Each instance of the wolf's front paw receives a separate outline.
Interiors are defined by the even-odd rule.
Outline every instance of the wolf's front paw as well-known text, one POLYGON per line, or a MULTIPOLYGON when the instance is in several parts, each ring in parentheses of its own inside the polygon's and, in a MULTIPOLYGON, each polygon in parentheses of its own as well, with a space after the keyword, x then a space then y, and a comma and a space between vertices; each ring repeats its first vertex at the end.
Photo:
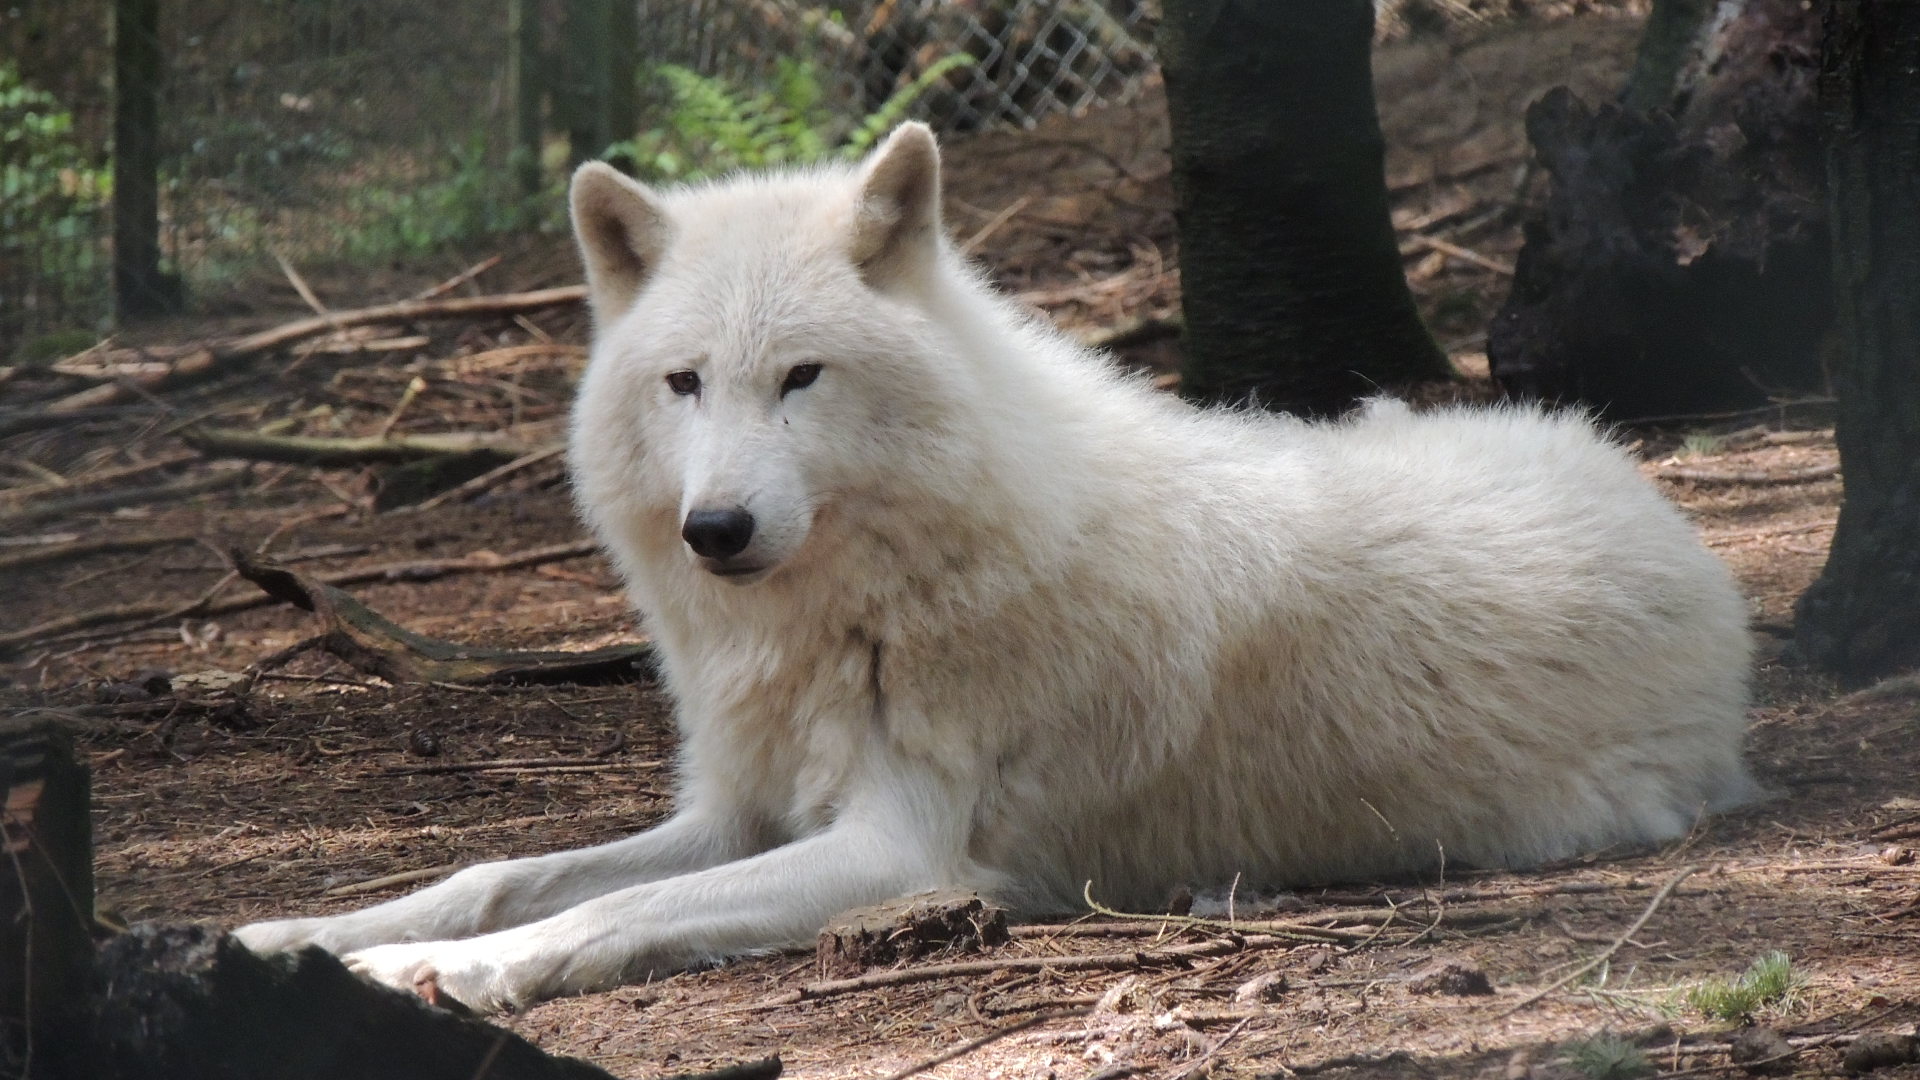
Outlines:
POLYGON ((354 952, 343 958, 349 969, 393 988, 416 994, 431 1004, 447 1005, 447 997, 477 1012, 493 1013, 519 1008, 541 997, 535 980, 528 978, 475 940, 381 945, 354 952))

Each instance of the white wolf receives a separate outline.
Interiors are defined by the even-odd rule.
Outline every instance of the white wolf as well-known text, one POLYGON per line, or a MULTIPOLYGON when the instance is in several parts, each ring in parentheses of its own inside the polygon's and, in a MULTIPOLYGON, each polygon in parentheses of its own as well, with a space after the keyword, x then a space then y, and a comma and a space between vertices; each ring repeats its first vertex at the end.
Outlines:
POLYGON ((239 935, 258 949, 319 943, 379 980, 494 1010, 809 939, 838 911, 932 887, 981 890, 1029 913, 1073 910, 1084 889, 1122 907, 1154 908, 1181 883, 1273 886, 1375 877, 1445 862, 1503 868, 1683 834, 1704 809, 1738 802, 1751 787, 1740 756, 1749 650, 1742 598, 1688 525, 1584 419, 1523 409, 1413 411, 1378 402, 1346 422, 1317 425, 1245 411, 1198 411, 1149 388, 998 298, 943 239, 937 148, 925 127, 906 124, 865 162, 658 193, 594 163, 575 174, 570 201, 598 330, 574 416, 571 455, 580 507, 614 558, 653 637, 682 738, 677 811, 658 827, 601 847, 477 866, 412 896, 339 917, 254 924, 239 935))

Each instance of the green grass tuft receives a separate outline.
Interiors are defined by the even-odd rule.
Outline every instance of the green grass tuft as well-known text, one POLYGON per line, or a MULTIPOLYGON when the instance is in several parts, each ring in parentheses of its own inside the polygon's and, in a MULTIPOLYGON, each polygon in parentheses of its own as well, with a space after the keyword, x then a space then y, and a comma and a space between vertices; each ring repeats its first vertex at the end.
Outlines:
POLYGON ((1764 1009, 1785 1010, 1793 1005, 1805 980, 1793 967, 1787 953, 1774 950, 1755 960, 1748 970, 1736 979, 1710 979, 1686 991, 1685 1000, 1688 1006, 1708 1016, 1727 1022, 1736 1022, 1752 1018, 1764 1009))
POLYGON ((1588 1080, 1633 1080, 1650 1075, 1656 1070, 1637 1045, 1613 1035, 1604 1033, 1568 1046, 1568 1063, 1588 1080))
POLYGON ((1726 440, 1723 436, 1703 431, 1688 433, 1683 439, 1680 449, 1683 456, 1690 457, 1702 457, 1715 455, 1724 448, 1726 440))

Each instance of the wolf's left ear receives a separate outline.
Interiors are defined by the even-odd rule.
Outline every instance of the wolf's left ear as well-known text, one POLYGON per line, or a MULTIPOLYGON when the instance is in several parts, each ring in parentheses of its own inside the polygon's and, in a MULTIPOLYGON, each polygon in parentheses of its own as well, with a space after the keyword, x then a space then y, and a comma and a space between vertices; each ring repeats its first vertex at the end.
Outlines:
POLYGON ((602 162, 588 162, 575 171, 570 188, 570 209, 574 234, 585 265, 589 293, 595 316, 604 321, 623 313, 633 302, 648 277, 652 274, 671 236, 671 224, 653 191, 602 162))
POLYGON ((941 223, 939 151, 931 130, 920 122, 911 122, 900 125, 863 164, 850 248, 852 259, 870 284, 877 286, 903 272, 930 263, 937 253, 941 223))

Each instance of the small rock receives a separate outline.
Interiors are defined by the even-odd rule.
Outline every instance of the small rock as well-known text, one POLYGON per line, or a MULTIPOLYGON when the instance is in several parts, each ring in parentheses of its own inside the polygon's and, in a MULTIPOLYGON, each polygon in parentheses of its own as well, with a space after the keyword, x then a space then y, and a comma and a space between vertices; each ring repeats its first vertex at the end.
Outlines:
POLYGON ((1732 1037, 1730 1055, 1733 1064, 1745 1066, 1749 1073, 1759 1073, 1786 1071, 1791 1068, 1791 1061, 1786 1059, 1794 1050, 1779 1032, 1769 1027, 1751 1026, 1739 1031, 1732 1037))
POLYGON ((1915 854, 1912 849, 1896 844, 1887 846, 1878 855, 1879 861, 1888 866, 1900 866, 1909 864, 1914 860, 1915 854))
POLYGON ((1442 958, 1431 963, 1412 976, 1407 985, 1412 993, 1454 996, 1490 996, 1495 993, 1485 972, 1470 961, 1442 958))
POLYGON ((1914 1036, 1889 1033, 1872 1033, 1859 1036, 1848 1048, 1843 1059, 1843 1068, 1850 1072, 1865 1072, 1908 1063, 1920 1059, 1920 1040, 1914 1036))

